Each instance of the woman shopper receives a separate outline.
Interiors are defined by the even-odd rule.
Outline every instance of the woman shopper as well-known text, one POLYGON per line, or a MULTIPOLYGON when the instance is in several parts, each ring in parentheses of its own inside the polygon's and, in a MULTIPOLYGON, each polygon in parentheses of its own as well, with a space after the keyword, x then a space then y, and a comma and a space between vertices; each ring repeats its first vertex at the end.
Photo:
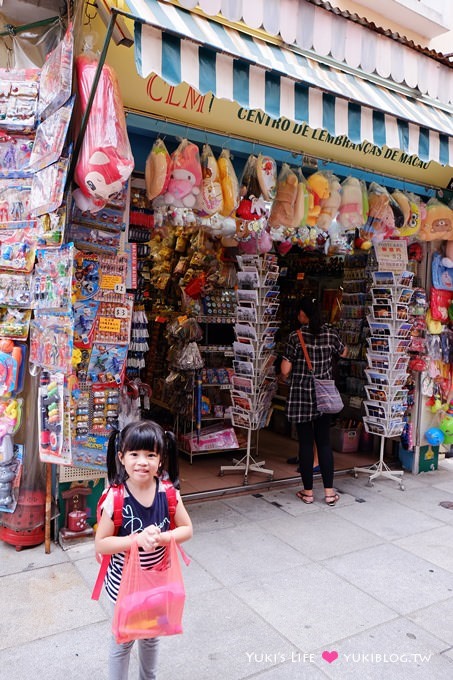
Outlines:
MULTIPOLYGON (((313 378, 308 367, 297 331, 291 333, 288 339, 285 355, 281 363, 281 374, 284 379, 289 378, 289 392, 286 408, 287 419, 296 424, 299 443, 299 465, 304 489, 297 493, 298 498, 308 505, 314 502, 313 482, 314 443, 317 448, 326 504, 332 507, 338 502, 339 496, 333 488, 334 465, 332 448, 330 442, 330 433, 331 415, 322 414, 317 410, 315 390, 313 378)), ((297 308, 298 313, 297 317, 315 376, 321 379, 333 379, 333 359, 347 356, 347 349, 334 328, 322 322, 320 308, 316 299, 305 297, 300 299, 297 308)))

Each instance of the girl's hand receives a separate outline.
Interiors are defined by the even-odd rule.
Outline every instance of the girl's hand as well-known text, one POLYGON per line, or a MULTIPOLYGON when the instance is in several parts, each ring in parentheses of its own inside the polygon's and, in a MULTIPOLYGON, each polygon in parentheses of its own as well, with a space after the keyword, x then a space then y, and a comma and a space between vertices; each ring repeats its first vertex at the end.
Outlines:
POLYGON ((160 534, 157 540, 157 546, 166 546, 170 544, 172 533, 172 531, 167 531, 160 533, 160 534))
POLYGON ((146 552, 150 552, 154 550, 159 544, 159 540, 161 532, 159 528, 153 525, 150 525, 141 532, 137 534, 137 542, 139 547, 143 548, 146 552))

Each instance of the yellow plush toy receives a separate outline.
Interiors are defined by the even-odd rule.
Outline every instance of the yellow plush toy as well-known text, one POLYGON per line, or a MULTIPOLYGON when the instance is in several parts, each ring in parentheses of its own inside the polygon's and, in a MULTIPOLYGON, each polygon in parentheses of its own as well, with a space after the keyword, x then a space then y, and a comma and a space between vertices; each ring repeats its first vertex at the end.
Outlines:
POLYGON ((311 195, 312 199, 307 218, 307 224, 310 226, 314 226, 317 224, 318 218, 321 212, 321 202, 330 197, 330 188, 328 176, 322 172, 316 172, 308 177, 307 182, 308 188, 311 195))
POLYGON ((420 199, 420 198, 412 193, 408 193, 407 197, 409 201, 410 209, 410 214, 409 219, 399 231, 400 237, 414 236, 419 230, 421 225, 422 219, 425 215, 425 204, 420 199))
POLYGON ((318 218, 317 225, 320 229, 327 231, 329 228, 340 207, 341 201, 341 185, 337 177, 333 174, 329 176, 329 197, 321 199, 321 206, 320 213, 318 218))
POLYGON ((239 203, 239 185, 237 177, 232 164, 229 150, 223 149, 218 160, 218 167, 219 175, 223 196, 223 209, 220 211, 223 216, 228 217, 235 211, 239 203))
POLYGON ((453 240, 453 210, 447 205, 435 198, 431 198, 426 205, 426 216, 423 221, 418 236, 422 240, 429 241, 438 239, 453 240))
POLYGON ((394 190, 391 195, 398 205, 402 212, 404 221, 398 232, 401 236, 401 230, 408 225, 411 216, 411 212, 410 201, 408 196, 405 192, 398 190, 394 190))

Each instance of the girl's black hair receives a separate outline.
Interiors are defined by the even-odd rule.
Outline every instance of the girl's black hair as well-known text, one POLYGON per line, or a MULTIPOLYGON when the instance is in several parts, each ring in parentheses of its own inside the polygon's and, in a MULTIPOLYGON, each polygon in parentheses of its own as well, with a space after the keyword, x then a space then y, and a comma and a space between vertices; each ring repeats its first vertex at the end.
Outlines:
POLYGON ((179 488, 179 475, 178 454, 175 436, 172 432, 166 431, 156 422, 148 420, 129 423, 121 432, 113 430, 108 442, 106 462, 107 466, 107 473, 109 484, 116 485, 123 484, 127 479, 127 474, 125 468, 119 459, 118 452, 139 451, 137 450, 156 451, 160 456, 159 474, 166 470, 172 483, 179 488))
POLYGON ((304 297, 299 299, 297 307, 298 312, 303 311, 308 318, 309 331, 315 336, 320 334, 322 324, 321 313, 319 304, 315 298, 304 297))

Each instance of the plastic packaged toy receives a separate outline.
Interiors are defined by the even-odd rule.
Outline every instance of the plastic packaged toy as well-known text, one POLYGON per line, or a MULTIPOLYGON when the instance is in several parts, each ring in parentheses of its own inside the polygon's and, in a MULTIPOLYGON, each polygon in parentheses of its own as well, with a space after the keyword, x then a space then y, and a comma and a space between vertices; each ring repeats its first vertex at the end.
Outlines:
POLYGON ((171 160, 170 155, 162 139, 157 139, 154 144, 147 158, 145 168, 145 176, 146 192, 148 200, 151 201, 158 196, 166 192, 170 178, 171 168, 171 160))
POLYGON ((120 346, 95 343, 91 353, 88 369, 88 377, 90 382, 94 384, 109 385, 114 387, 123 384, 128 347, 125 345, 120 346))
POLYGON ((36 126, 39 79, 39 69, 0 69, 0 119, 2 123, 2 128, 8 130, 16 132, 31 133, 36 126))
POLYGON ((4 131, 0 131, 0 177, 5 178, 23 177, 29 174, 29 164, 31 153, 33 146, 33 137, 22 135, 10 135, 4 131))
POLYGON ((45 63, 41 71, 39 86, 39 97, 37 109, 40 119, 44 119, 63 105, 68 100, 71 95, 72 89, 73 54, 74 50, 73 41, 73 26, 69 25, 64 38, 56 48, 48 55, 45 63))
POLYGON ((202 171, 201 167, 198 147, 184 138, 171 157, 171 171, 170 178, 165 195, 163 197, 163 202, 165 205, 185 208, 194 208, 198 197, 200 193, 200 188, 202 177, 202 171))
POLYGON ((53 371, 60 371, 64 373, 70 374, 72 369, 73 335, 73 323, 71 318, 67 316, 47 315, 43 314, 34 318, 30 325, 30 351, 29 360, 32 372, 38 367, 53 371))
POLYGON ((0 272, 0 305, 5 305, 12 307, 26 308, 30 309, 32 305, 32 296, 31 289, 32 277, 27 274, 23 274, 8 272, 0 272))
POLYGON ((29 162, 29 170, 35 171, 40 170, 57 161, 61 156, 63 152, 63 147, 65 142, 74 105, 74 96, 68 102, 39 125, 37 129, 29 162))
MULTIPOLYGON (((80 189, 73 194, 79 209, 96 212, 105 206, 111 197, 122 189, 129 178, 134 166, 134 162, 128 137, 124 112, 117 78, 113 69, 105 64, 102 69, 80 154, 75 169, 75 179, 80 189), (109 124, 104 124, 107 119, 109 124)), ((92 55, 83 54, 76 58, 76 67, 79 92, 82 109, 85 111, 91 90, 98 62, 92 55)))
POLYGON ((52 212, 56 210, 62 205, 67 174, 69 167, 69 158, 62 158, 54 163, 37 172, 33 176, 33 181, 31 191, 30 201, 31 215, 37 216, 52 212))

